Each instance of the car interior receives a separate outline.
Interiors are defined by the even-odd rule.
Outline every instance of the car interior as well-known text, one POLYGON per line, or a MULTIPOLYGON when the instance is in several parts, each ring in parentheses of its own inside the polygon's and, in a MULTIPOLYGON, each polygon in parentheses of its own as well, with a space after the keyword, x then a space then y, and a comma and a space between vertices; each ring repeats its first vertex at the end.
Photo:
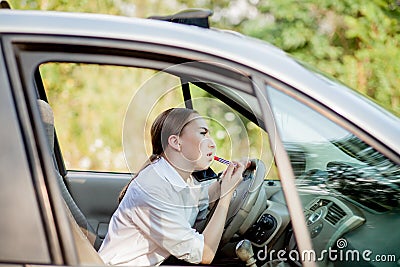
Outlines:
MULTIPOLYGON (((62 177, 59 172, 56 163, 54 165, 54 171, 65 204, 65 208, 77 246, 78 255, 81 255, 80 259, 83 264, 104 264, 100 257, 93 248, 97 250, 101 246, 101 241, 95 231, 90 224, 85 216, 76 204, 71 195, 62 177)), ((54 152, 54 114, 49 104, 41 99, 37 99, 38 106, 49 145, 50 150, 54 152)))

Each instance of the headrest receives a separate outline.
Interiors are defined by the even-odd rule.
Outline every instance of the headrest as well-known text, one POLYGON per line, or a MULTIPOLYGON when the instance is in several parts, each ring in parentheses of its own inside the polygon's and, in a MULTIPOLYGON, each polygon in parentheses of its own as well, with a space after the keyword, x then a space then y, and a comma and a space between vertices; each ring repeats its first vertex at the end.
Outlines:
POLYGON ((37 100, 39 109, 43 124, 45 128, 46 133, 50 146, 51 150, 53 150, 54 144, 54 115, 52 110, 49 104, 46 102, 40 99, 37 100))

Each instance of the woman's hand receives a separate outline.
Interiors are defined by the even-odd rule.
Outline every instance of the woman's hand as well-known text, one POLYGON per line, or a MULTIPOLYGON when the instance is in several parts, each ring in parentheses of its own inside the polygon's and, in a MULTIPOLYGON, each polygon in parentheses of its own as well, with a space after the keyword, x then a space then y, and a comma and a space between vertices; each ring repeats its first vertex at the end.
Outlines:
POLYGON ((246 165, 246 169, 250 164, 250 162, 245 163, 237 162, 232 162, 227 168, 224 172, 222 176, 221 185, 221 190, 220 199, 215 210, 215 211, 205 229, 203 232, 204 238, 204 246, 202 259, 201 264, 210 264, 214 258, 222 235, 229 207, 230 202, 234 191, 239 184, 242 180, 242 174, 246 165))
POLYGON ((242 180, 243 179, 242 175, 246 165, 247 168, 250 162, 243 163, 234 161, 233 163, 232 161, 224 172, 222 176, 221 185, 221 198, 226 196, 230 196, 231 197, 234 191, 239 184, 242 180))

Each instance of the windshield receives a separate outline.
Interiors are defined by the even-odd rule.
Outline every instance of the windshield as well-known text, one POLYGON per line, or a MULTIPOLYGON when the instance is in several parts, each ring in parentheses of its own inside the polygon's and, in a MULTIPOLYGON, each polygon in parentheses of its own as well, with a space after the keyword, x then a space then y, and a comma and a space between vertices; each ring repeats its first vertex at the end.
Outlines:
POLYGON ((365 100, 370 102, 371 106, 376 108, 378 109, 383 113, 387 114, 388 116, 399 117, 399 113, 394 111, 392 106, 381 103, 367 95, 360 92, 352 88, 345 85, 340 81, 316 68, 313 66, 292 57, 295 61, 307 69, 308 69, 315 75, 320 79, 324 80, 324 81, 333 85, 336 84, 342 84, 347 88, 352 89, 352 90, 355 94, 362 95, 365 100))
POLYGON ((383 212, 398 206, 400 197, 400 167, 354 135, 305 105, 269 86, 268 91, 270 97, 276 125, 289 156, 298 182, 299 190, 304 189, 311 190, 324 191, 328 194, 338 195, 347 198, 362 207, 377 212, 383 212))

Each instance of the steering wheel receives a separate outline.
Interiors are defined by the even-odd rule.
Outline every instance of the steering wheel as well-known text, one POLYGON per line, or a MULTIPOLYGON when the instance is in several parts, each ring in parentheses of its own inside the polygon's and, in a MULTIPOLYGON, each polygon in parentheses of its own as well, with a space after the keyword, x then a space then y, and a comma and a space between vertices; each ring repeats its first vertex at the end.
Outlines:
POLYGON ((243 180, 238 186, 233 194, 230 204, 225 225, 225 228, 221 240, 221 244, 226 244, 240 228, 243 222, 248 216, 257 199, 265 177, 266 171, 265 164, 261 160, 257 159, 251 159, 252 163, 243 173, 243 180))

